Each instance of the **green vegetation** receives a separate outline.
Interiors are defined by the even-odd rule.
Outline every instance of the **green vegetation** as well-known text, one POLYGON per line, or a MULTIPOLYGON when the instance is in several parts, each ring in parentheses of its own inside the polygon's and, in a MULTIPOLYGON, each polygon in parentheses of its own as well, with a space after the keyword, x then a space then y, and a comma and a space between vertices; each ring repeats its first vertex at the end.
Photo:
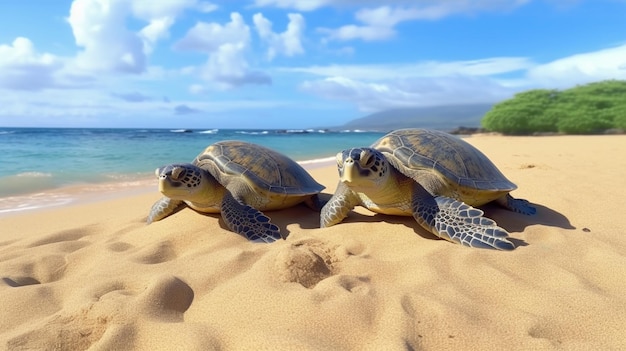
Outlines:
POLYGON ((516 135, 539 133, 590 134, 601 133, 609 129, 626 129, 626 81, 609 80, 584 85, 561 91, 555 90, 537 89, 516 94, 513 98, 494 105, 492 109, 485 114, 481 122, 483 127, 487 130, 516 135))

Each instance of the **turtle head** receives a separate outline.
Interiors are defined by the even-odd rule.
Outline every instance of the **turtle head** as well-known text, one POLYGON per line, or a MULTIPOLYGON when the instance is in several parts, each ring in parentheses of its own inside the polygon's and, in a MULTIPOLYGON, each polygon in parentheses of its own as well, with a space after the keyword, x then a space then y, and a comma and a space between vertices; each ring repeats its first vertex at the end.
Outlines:
POLYGON ((159 181, 159 191, 164 195, 170 198, 178 200, 186 200, 193 201, 195 197, 202 196, 206 187, 208 172, 192 164, 173 164, 161 167, 154 171, 159 181))
POLYGON ((371 148, 355 148, 344 150, 336 155, 340 181, 352 188, 363 188, 376 187, 385 182, 388 175, 389 166, 383 154, 376 150, 371 148))

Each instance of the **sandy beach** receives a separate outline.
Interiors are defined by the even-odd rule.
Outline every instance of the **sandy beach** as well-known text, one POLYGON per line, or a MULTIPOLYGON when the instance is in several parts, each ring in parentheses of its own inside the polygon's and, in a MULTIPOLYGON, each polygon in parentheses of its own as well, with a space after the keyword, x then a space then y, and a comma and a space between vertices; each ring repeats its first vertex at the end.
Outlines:
MULTIPOLYGON (((482 207, 486 214, 509 232, 517 248, 510 252, 466 248, 434 237, 419 227, 412 218, 376 215, 360 207, 342 224, 319 230, 319 214, 303 206, 267 213, 289 238, 270 244, 255 244, 227 230, 219 215, 201 215, 187 209, 152 225, 144 224, 149 208, 160 196, 157 190, 136 191, 84 203, 8 215, 0 218, 0 349, 18 350, 416 350, 626 350, 626 219, 623 206, 626 196, 626 136, 507 137, 491 135, 478 135, 465 139, 485 153, 518 188, 512 194, 535 204, 539 213, 531 218, 489 205, 482 207)), ((334 165, 310 169, 310 174, 332 194, 338 175, 334 165)))

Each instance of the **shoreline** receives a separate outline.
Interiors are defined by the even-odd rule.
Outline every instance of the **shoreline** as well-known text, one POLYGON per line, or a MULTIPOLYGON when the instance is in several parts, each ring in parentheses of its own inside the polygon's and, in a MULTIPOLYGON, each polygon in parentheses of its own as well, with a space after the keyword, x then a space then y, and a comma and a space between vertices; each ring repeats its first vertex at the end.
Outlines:
MULTIPOLYGON (((32 212, 69 206, 74 206, 133 195, 146 194, 152 192, 158 193, 156 180, 153 175, 130 180, 124 180, 88 183, 70 184, 31 193, 0 197, 0 218, 32 212)), ((307 170, 311 170, 325 167, 334 164, 335 156, 297 162, 307 170)))

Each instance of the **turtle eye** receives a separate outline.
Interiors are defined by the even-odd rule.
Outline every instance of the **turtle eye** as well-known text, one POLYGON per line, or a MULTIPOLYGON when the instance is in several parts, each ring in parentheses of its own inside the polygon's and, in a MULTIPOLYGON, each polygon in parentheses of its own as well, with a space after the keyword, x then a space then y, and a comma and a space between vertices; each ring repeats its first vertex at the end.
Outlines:
POLYGON ((375 158, 373 154, 367 150, 363 150, 360 155, 360 163, 363 167, 368 168, 372 166, 374 162, 375 158))
POLYGON ((172 179, 177 180, 178 180, 185 175, 185 168, 183 167, 173 167, 171 174, 172 179))

